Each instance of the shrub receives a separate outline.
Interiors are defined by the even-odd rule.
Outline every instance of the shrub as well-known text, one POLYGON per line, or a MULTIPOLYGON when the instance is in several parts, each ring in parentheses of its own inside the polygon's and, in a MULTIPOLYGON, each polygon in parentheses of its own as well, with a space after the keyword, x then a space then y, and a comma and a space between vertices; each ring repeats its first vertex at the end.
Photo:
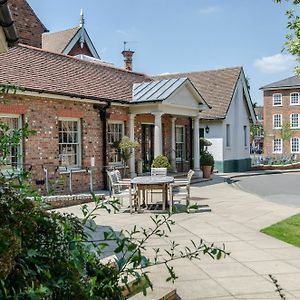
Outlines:
POLYGON ((205 151, 201 154, 200 161, 201 166, 212 166, 213 168, 214 164, 214 158, 212 154, 207 151, 205 151))
POLYGON ((171 166, 167 157, 162 155, 158 155, 153 161, 151 167, 156 168, 165 168, 170 169, 171 166))

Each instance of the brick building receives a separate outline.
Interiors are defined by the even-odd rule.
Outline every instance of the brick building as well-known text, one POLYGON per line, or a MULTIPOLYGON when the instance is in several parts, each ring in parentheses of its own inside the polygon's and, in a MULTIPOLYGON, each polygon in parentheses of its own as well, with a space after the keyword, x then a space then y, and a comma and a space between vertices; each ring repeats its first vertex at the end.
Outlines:
POLYGON ((290 157, 292 155, 299 160, 300 146, 300 100, 299 96, 300 90, 300 76, 293 76, 264 86, 262 87, 264 98, 264 153, 268 156, 286 156, 290 157), (285 132, 289 134, 284 134, 285 132))
MULTIPOLYGON (((17 148, 13 149, 8 162, 11 166, 31 168, 33 181, 42 192, 53 187, 59 193, 79 192, 102 189, 105 184, 105 167, 119 165, 121 161, 120 154, 114 146, 125 134, 140 144, 130 161, 130 172, 133 177, 142 161, 142 171, 149 171, 153 158, 161 153, 169 157, 173 171, 186 171, 190 168, 194 169, 197 176, 201 176, 200 163, 199 135, 214 139, 214 150, 218 157, 217 165, 222 171, 243 170, 248 169, 249 151, 249 135, 250 119, 254 119, 254 114, 242 67, 200 72, 175 74, 165 77, 153 77, 132 71, 132 61, 133 51, 123 50, 124 69, 117 68, 100 60, 84 27, 84 20, 82 14, 80 26, 73 29, 56 33, 43 34, 43 49, 40 48, 41 35, 45 29, 31 9, 24 11, 37 18, 31 27, 19 25, 27 30, 38 30, 33 39, 34 46, 21 44, 0 55, 0 83, 10 82, 25 89, 0 100, 0 121, 8 124, 13 128, 19 128, 28 122, 30 128, 35 130, 36 134, 23 141, 17 148)), ((14 10, 21 12, 18 6, 14 10)))

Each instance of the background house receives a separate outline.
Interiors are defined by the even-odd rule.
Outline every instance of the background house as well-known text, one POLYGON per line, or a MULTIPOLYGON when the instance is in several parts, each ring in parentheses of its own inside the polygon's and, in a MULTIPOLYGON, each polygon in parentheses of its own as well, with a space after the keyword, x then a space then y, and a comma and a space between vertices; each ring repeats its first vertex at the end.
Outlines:
POLYGON ((289 156, 293 155, 298 160, 300 160, 299 153, 300 155, 300 99, 299 95, 300 91, 300 76, 294 76, 266 85, 262 87, 264 99, 264 129, 265 133, 264 140, 264 154, 268 156, 289 156), (282 134, 282 130, 286 131, 290 131, 290 138, 285 138, 286 134, 282 134))

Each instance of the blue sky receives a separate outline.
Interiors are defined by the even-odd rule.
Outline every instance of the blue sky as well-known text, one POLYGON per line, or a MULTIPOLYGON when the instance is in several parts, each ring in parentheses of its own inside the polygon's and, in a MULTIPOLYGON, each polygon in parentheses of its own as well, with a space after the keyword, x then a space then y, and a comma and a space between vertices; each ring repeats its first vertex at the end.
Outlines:
POLYGON ((151 74, 168 73, 204 70, 237 66, 243 66, 246 74, 250 79, 252 102, 262 103, 262 93, 258 90, 262 85, 294 75, 293 70, 295 63, 294 58, 286 53, 281 53, 285 39, 287 18, 284 14, 289 5, 285 3, 279 5, 270 0, 141 0, 111 0, 107 1, 95 0, 55 0, 49 1, 27 0, 50 31, 57 31, 69 28, 79 24, 80 8, 84 10, 86 22, 86 27, 102 59, 121 67, 123 63, 121 52, 123 48, 123 41, 134 41, 128 44, 130 48, 136 52, 134 56, 134 70, 151 74))

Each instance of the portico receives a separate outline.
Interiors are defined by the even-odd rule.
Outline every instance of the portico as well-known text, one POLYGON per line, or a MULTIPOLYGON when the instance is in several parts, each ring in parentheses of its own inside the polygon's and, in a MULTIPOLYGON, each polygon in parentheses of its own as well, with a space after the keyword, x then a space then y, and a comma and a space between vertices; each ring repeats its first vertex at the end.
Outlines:
MULTIPOLYGON (((137 140, 135 132, 139 130, 135 125, 135 121, 136 117, 145 115, 149 118, 147 124, 153 125, 154 129, 153 135, 149 134, 148 139, 154 138, 148 143, 153 144, 153 158, 162 154, 168 156, 171 162, 172 170, 176 172, 177 168, 177 160, 181 150, 183 154, 191 143, 187 143, 187 140, 193 140, 193 144, 192 149, 188 149, 190 158, 192 154, 193 163, 193 167, 196 176, 200 176, 200 157, 199 134, 199 121, 200 117, 199 113, 203 110, 210 108, 188 78, 177 78, 179 79, 164 80, 138 83, 133 85, 133 97, 130 106, 129 126, 128 130, 130 138, 137 140), (192 128, 186 128, 186 138, 182 141, 183 145, 178 149, 180 145, 176 139, 176 127, 180 124, 187 124, 192 118, 192 128), (176 143, 179 145, 176 149, 176 143)), ((130 167, 131 177, 136 175, 135 161, 137 153, 133 153, 130 163, 130 167)))

